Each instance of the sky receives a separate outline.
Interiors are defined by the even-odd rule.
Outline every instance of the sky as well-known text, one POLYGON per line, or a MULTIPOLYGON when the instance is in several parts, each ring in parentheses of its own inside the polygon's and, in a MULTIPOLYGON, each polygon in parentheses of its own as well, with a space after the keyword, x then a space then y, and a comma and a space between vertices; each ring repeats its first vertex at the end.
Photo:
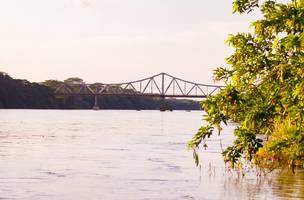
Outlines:
POLYGON ((49 79, 63 80, 69 77, 80 77, 89 83, 97 82, 110 83, 115 83, 141 79, 162 72, 166 72, 172 75, 191 81, 208 84, 213 83, 212 72, 217 66, 225 66, 225 59, 234 51, 224 43, 229 34, 234 34, 238 32, 248 32, 251 21, 257 17, 254 13, 250 15, 232 14, 232 0, 94 0, 1 0, 0 5, 0 71, 6 72, 13 77, 39 82, 49 79))

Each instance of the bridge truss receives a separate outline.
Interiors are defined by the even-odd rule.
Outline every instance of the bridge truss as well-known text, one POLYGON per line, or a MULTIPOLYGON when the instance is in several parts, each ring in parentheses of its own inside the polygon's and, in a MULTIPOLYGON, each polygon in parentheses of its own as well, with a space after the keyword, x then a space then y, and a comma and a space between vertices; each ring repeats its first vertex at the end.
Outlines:
POLYGON ((159 73, 159 74, 146 78, 134 81, 119 83, 110 84, 98 83, 90 84, 82 82, 70 83, 64 83, 55 90, 55 94, 68 96, 72 96, 87 95, 95 96, 95 106, 97 106, 97 96, 111 95, 134 96, 141 96, 160 97, 164 98, 169 97, 196 98, 208 98, 208 96, 213 95, 219 92, 222 86, 216 85, 211 85, 196 83, 189 81, 184 80, 173 76, 166 73, 159 73))

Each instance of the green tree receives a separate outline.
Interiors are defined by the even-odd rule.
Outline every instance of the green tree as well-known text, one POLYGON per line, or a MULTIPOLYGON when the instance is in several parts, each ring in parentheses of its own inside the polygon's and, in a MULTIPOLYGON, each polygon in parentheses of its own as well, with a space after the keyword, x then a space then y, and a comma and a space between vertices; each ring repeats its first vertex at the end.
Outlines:
POLYGON ((68 79, 64 80, 65 83, 70 84, 82 84, 84 82, 83 79, 76 77, 72 77, 70 78, 66 78, 68 79))
POLYGON ((59 87, 62 83, 61 81, 55 80, 45 80, 45 81, 41 83, 41 84, 49 87, 53 89, 55 89, 59 87))
POLYGON ((212 135, 216 129, 220 134, 221 126, 230 120, 238 123, 238 127, 233 131, 236 138, 233 145, 227 148, 223 153, 225 162, 229 163, 234 168, 243 165, 245 160, 260 167, 273 169, 284 166, 299 166, 304 164, 304 36, 304 0, 293 0, 288 3, 278 3, 274 1, 236 0, 233 4, 234 12, 243 13, 250 12, 255 8, 260 10, 263 17, 251 24, 254 29, 254 33, 240 33, 229 36, 227 43, 234 48, 234 52, 227 60, 227 67, 218 67, 214 72, 215 80, 223 80, 227 84, 220 93, 202 102, 201 106, 207 113, 206 120, 208 124, 200 129, 189 143, 189 148, 193 148, 195 157, 198 164, 197 151, 203 141, 212 135))

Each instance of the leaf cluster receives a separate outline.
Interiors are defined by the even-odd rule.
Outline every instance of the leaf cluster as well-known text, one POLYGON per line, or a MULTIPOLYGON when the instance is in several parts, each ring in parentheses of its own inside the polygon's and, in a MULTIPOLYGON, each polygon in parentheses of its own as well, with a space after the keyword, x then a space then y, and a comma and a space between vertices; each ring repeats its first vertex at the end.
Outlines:
POLYGON ((208 124, 200 129, 189 143, 189 147, 197 150, 202 141, 213 134, 213 129, 217 129, 220 134, 222 124, 226 124, 229 120, 239 123, 234 133, 236 138, 234 144, 223 152, 226 162, 231 164, 232 168, 244 160, 249 161, 259 166, 271 168, 285 166, 293 166, 304 165, 304 132, 303 128, 304 106, 304 0, 294 0, 285 4, 267 0, 260 4, 255 0, 236 0, 233 5, 234 11, 239 13, 250 12, 253 8, 258 7, 263 15, 262 19, 256 21, 251 24, 255 33, 238 33, 229 37, 226 43, 234 48, 234 53, 226 60, 228 67, 218 67, 214 72, 215 81, 223 80, 227 85, 216 95, 210 97, 201 103, 202 109, 207 112, 206 120, 208 124))

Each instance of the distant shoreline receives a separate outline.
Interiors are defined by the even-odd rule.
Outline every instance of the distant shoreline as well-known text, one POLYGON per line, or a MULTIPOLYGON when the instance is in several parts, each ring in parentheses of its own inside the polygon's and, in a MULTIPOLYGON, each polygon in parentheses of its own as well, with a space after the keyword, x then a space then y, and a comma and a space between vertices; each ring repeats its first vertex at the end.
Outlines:
MULTIPOLYGON (((57 81, 49 80, 42 83, 29 82, 29 81, 21 79, 14 79, 4 72, 0 72, 0 109, 41 109, 78 110, 89 110, 93 108, 94 102, 94 98, 87 96, 80 96, 68 97, 56 96, 54 93, 55 87, 49 84, 57 81)), ((158 110, 200 110, 200 106, 198 101, 187 99, 178 99, 170 98, 163 100, 158 97, 132 96, 101 96, 97 99, 100 106, 100 110, 158 110)))

